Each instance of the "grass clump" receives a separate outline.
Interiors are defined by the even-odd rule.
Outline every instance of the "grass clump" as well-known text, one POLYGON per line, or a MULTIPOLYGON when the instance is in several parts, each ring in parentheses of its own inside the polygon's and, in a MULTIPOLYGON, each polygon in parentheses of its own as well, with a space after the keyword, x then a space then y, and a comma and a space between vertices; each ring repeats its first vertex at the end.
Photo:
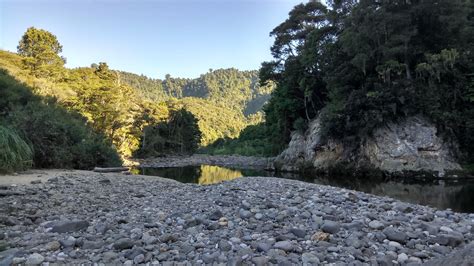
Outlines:
POLYGON ((0 126, 0 173, 9 173, 14 171, 25 170, 29 168, 32 164, 33 152, 30 146, 13 130, 3 126, 0 126))

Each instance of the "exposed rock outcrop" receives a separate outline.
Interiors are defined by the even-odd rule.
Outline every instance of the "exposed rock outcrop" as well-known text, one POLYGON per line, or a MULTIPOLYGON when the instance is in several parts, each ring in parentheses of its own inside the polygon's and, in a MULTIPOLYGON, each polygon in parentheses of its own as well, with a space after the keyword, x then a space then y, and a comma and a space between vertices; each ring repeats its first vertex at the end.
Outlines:
POLYGON ((321 123, 319 118, 312 121, 304 134, 294 132, 288 147, 275 160, 275 168, 285 171, 296 171, 306 168, 326 169, 341 163, 351 163, 356 166, 365 166, 391 173, 406 171, 423 171, 436 172, 443 175, 446 170, 460 170, 461 168, 457 162, 453 152, 456 148, 456 144, 449 142, 438 136, 436 126, 421 116, 413 116, 399 123, 390 123, 374 132, 373 136, 362 140, 357 155, 349 158, 342 143, 331 139, 323 142, 321 138, 321 123))

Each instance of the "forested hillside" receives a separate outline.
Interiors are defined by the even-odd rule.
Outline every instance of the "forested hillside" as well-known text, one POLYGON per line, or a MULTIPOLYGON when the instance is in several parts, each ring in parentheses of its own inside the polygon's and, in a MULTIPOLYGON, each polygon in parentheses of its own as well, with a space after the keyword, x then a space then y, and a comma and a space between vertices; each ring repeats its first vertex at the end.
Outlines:
MULTIPOLYGON (((473 161, 474 151, 474 2, 461 0, 443 1, 363 1, 346 0, 342 1, 330 1, 328 6, 315 1, 295 6, 287 20, 276 27, 270 34, 276 38, 271 50, 274 60, 263 63, 260 72, 261 82, 270 81, 278 84, 265 110, 267 120, 258 131, 261 139, 270 146, 266 150, 279 151, 288 143, 291 130, 305 130, 311 119, 321 116, 324 138, 339 139, 351 152, 348 156, 355 156, 362 140, 380 126, 414 115, 423 115, 436 124, 441 135, 460 144, 460 157, 473 161)), ((230 142, 227 147, 234 145, 236 141, 230 142)))
MULTIPOLYGON (((135 154, 155 154, 177 152, 193 152, 198 147, 205 146, 220 138, 235 138, 247 125, 256 123, 262 120, 261 107, 268 98, 273 86, 269 85, 260 87, 257 82, 258 76, 256 71, 239 71, 235 69, 222 69, 209 72, 196 79, 181 79, 168 77, 164 80, 157 80, 134 74, 110 69, 108 65, 103 62, 86 67, 70 69, 64 67, 66 58, 61 56, 62 46, 53 34, 42 29, 29 28, 18 44, 18 54, 0 50, 0 67, 2 71, 2 93, 11 91, 16 87, 21 87, 21 94, 26 94, 40 104, 31 108, 30 112, 40 111, 40 105, 51 106, 52 103, 66 113, 74 113, 77 121, 93 134, 103 136, 103 142, 116 149, 121 156, 131 156, 135 154), (197 143, 190 145, 175 142, 185 141, 185 137, 177 140, 176 136, 187 132, 169 131, 165 128, 180 128, 180 123, 195 123, 198 127, 195 137, 189 138, 197 143), (145 140, 145 128, 149 132, 160 132, 165 135, 149 134, 145 140), (161 150, 147 145, 154 142, 155 147, 168 148, 161 150)), ((1 107, 4 111, 9 106, 16 110, 25 104, 23 98, 11 98, 1 107)), ((8 122, 13 126, 14 131, 25 137, 27 142, 33 142, 32 137, 19 123, 8 122)), ((16 113, 9 110, 2 113, 6 122, 12 120, 16 113)), ((44 123, 43 130, 47 131, 48 123, 44 123)), ((54 162, 43 166, 55 166, 54 162)), ((184 126, 181 130, 190 130, 184 126)), ((58 151, 62 145, 57 144, 58 151)))
POLYGON ((202 74, 199 78, 193 79, 173 78, 168 74, 164 80, 156 79, 152 79, 142 75, 119 71, 118 74, 120 81, 129 85, 137 90, 141 97, 147 100, 156 102, 165 101, 171 98, 175 98, 179 99, 187 97, 191 97, 205 99, 214 104, 229 107, 247 116, 255 114, 261 110, 264 104, 269 98, 270 94, 273 89, 273 84, 269 84, 261 87, 258 82, 258 71, 240 71, 234 68, 213 70, 211 68, 208 73, 202 74))

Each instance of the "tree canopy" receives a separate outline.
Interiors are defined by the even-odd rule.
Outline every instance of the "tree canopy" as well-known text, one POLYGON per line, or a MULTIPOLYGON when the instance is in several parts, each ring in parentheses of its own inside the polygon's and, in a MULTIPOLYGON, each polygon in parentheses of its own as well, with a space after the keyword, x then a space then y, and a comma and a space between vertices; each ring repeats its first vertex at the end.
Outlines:
POLYGON ((369 135, 377 128, 385 124, 412 115, 423 114, 436 123, 444 136, 458 140, 466 158, 474 151, 474 107, 472 99, 474 61, 472 48, 474 32, 473 2, 461 0, 443 1, 407 1, 403 0, 389 1, 365 1, 339 0, 328 2, 328 7, 315 1, 296 6, 289 14, 289 18, 272 31, 275 41, 271 49, 274 60, 261 64, 260 77, 262 82, 269 80, 276 82, 277 86, 266 109, 266 127, 271 128, 273 145, 282 147, 282 143, 287 143, 292 130, 304 129, 309 120, 319 115, 323 118, 323 130, 326 137, 337 138, 349 145, 358 146, 357 140, 369 135))

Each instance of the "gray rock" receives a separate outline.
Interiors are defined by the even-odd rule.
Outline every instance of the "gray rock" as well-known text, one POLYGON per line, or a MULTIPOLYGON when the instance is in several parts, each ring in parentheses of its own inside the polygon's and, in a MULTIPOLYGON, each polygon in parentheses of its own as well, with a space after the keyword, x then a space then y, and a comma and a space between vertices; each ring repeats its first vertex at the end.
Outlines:
POLYGON ((142 254, 140 254, 136 256, 133 260, 134 263, 137 264, 143 263, 145 260, 145 256, 142 254))
POLYGON ((219 220, 221 217, 225 216, 223 214, 220 210, 216 210, 214 211, 209 215, 209 219, 212 220, 217 221, 215 220, 219 220))
POLYGON ((100 249, 103 245, 101 242, 97 241, 93 241, 85 240, 82 245, 82 248, 85 249, 92 249, 92 250, 96 249, 100 249))
POLYGON ((224 251, 224 252, 228 251, 232 249, 232 246, 227 240, 221 239, 218 244, 220 250, 224 251))
POLYGON ((292 251, 296 248, 295 247, 292 242, 288 241, 278 241, 280 242, 276 242, 273 246, 274 248, 283 250, 287 252, 292 251))
POLYGON ((240 218, 245 219, 250 218, 252 215, 253 214, 249 211, 242 209, 240 209, 239 214, 240 218))
POLYGON ((116 253, 112 251, 107 251, 102 254, 102 258, 104 262, 109 263, 116 259, 117 257, 117 253, 116 253))
POLYGON ((400 253, 402 254, 398 254, 397 260, 399 263, 403 263, 408 260, 408 256, 404 253, 400 253))
POLYGON ((29 255, 26 261, 26 265, 39 265, 43 263, 45 259, 43 256, 37 253, 32 253, 34 254, 29 255))
POLYGON ((110 228, 108 224, 104 223, 98 223, 95 227, 96 232, 100 234, 105 234, 109 229, 110 228))
MULTIPOLYGON (((16 257, 12 259, 12 264, 15 265, 21 265, 26 264, 26 258, 22 257, 16 257)), ((3 265, 1 261, 0 260, 0 265, 3 265)))
POLYGON ((257 266, 263 266, 268 265, 269 259, 263 256, 252 257, 252 262, 257 266))
POLYGON ((202 259, 204 263, 208 264, 212 264, 215 260, 216 259, 216 255, 214 253, 212 254, 206 253, 202 255, 202 259))
POLYGON ((13 249, 1 250, 0 251, 0 266, 8 266, 12 264, 13 263, 13 259, 17 256, 18 253, 20 253, 20 250, 16 248, 11 248, 13 249))
POLYGON ((464 236, 461 234, 455 232, 451 232, 453 233, 439 235, 433 238, 429 239, 429 242, 433 244, 437 243, 441 245, 448 246, 456 247, 460 245, 464 242, 464 236))
POLYGON ((382 231, 386 236, 388 240, 395 241, 403 244, 406 243, 407 237, 407 236, 405 233, 398 230, 392 227, 387 227, 382 231))
POLYGON ((70 232, 74 232, 79 231, 85 229, 89 226, 89 222, 84 220, 74 220, 72 221, 60 221, 56 223, 52 226, 51 232, 63 233, 70 232))
POLYGON ((261 242, 257 244, 257 251, 262 252, 266 252, 271 249, 272 246, 268 243, 264 242, 261 242))
POLYGON ((134 245, 134 243, 131 239, 127 238, 122 238, 118 240, 113 244, 113 248, 117 250, 121 250, 128 249, 132 248, 134 245))
POLYGON ((293 228, 289 230, 292 234, 299 238, 305 238, 306 234, 307 234, 306 230, 295 228, 293 228))
POLYGON ((445 257, 437 258, 426 262, 424 265, 434 266, 457 265, 468 266, 473 264, 474 260, 474 244, 471 244, 467 245, 462 249, 455 252, 445 257))
POLYGON ((340 224, 338 222, 330 221, 325 221, 322 226, 321 229, 323 232, 333 234, 337 233, 340 229, 340 224))
POLYGON ((72 237, 74 236, 69 236, 69 237, 63 240, 59 240, 60 243, 62 247, 67 248, 74 247, 76 243, 76 238, 72 237))
POLYGON ((379 221, 375 220, 374 220, 370 222, 369 223, 369 227, 372 229, 380 230, 380 229, 384 228, 384 224, 379 221))
POLYGON ((320 264, 320 260, 316 254, 310 253, 303 253, 301 257, 301 259, 303 263, 303 265, 307 266, 312 265, 318 265, 320 264))
POLYGON ((21 222, 16 219, 15 219, 12 217, 0 216, 0 224, 2 224, 6 226, 13 226, 21 224, 19 223, 21 222))

